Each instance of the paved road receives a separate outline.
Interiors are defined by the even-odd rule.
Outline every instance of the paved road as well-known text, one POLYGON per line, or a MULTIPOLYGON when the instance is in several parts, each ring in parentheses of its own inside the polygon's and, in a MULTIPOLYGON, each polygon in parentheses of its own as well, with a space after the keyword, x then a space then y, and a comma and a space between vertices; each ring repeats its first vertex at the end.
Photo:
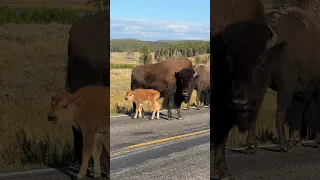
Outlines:
POLYGON ((164 143, 155 147, 134 151, 111 159, 111 180, 153 180, 205 180, 210 178, 210 133, 205 133, 197 136, 184 138, 174 142, 164 143))
POLYGON ((313 147, 313 143, 307 143, 303 146, 294 148, 291 153, 278 153, 276 146, 263 148, 260 150, 258 155, 250 155, 244 154, 244 150, 240 151, 231 151, 227 152, 227 161, 229 169, 232 174, 236 180, 303 180, 320 180, 320 149, 313 147))
MULTIPOLYGON (((169 137, 193 132, 208 129, 210 128, 209 109, 207 108, 200 110, 182 110, 183 120, 177 120, 177 119, 169 121, 163 118, 159 120, 139 119, 133 119, 127 116, 117 117, 111 119, 111 155, 112 161, 111 170, 116 174, 121 171, 127 171, 128 173, 132 164, 136 164, 139 169, 143 170, 143 165, 152 161, 154 170, 161 167, 163 162, 171 162, 171 167, 173 167, 179 156, 179 172, 183 171, 182 162, 188 162, 187 158, 190 154, 194 155, 198 152, 202 152, 199 154, 205 154, 204 151, 207 150, 206 164, 207 170, 207 176, 209 179, 209 134, 205 138, 200 135, 198 140, 191 137, 186 138, 173 142, 168 142, 157 145, 148 146, 144 149, 135 150, 131 150, 125 154, 118 154, 113 157, 112 152, 116 151, 131 145, 137 144, 169 137), (140 157, 147 152, 149 155, 142 158, 136 158, 141 150, 140 157), (155 156, 155 154, 158 154, 158 160, 152 160, 155 156), (168 150, 172 150, 165 153, 164 150, 168 150), (123 165, 124 162, 129 165, 123 165), (177 149, 177 141, 179 148, 177 149), (199 140, 200 144, 197 144, 199 140), (157 162, 159 163, 157 167, 157 162)), ((66 168, 68 169, 58 170, 48 169, 37 172, 19 172, 19 174, 9 174, 9 176, 1 175, 0 173, 0 179, 23 180, 70 180, 79 170, 72 168, 66 168)), ((176 117, 176 111, 173 109, 173 116, 176 117)), ((165 117, 166 111, 161 115, 161 117, 165 117)), ((196 162, 196 158, 192 161, 196 162)), ((190 170, 190 166, 187 170, 190 170)), ((200 172, 203 170, 197 170, 200 172)))
MULTIPOLYGON (((176 120, 178 119, 171 120, 163 119, 167 117, 166 116, 167 110, 160 114, 161 119, 157 120, 158 119, 151 120, 147 118, 143 119, 134 119, 128 116, 124 117, 117 117, 111 119, 111 150, 118 150, 127 146, 145 142, 164 138, 198 131, 208 129, 210 129, 210 108, 205 108, 201 110, 194 110, 194 109, 182 111, 183 120, 176 120)), ((177 117, 175 109, 173 112, 173 117, 177 117)))

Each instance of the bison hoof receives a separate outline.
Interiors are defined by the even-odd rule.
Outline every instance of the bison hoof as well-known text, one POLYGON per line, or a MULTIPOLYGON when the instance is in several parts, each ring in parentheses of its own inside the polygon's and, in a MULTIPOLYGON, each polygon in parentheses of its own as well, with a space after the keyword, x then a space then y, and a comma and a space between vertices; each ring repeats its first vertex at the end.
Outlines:
POLYGON ((173 120, 173 117, 169 117, 168 120, 173 120))
POLYGON ((183 120, 183 118, 182 117, 178 117, 178 120, 183 120))
POLYGON ((293 146, 285 144, 286 145, 280 145, 279 150, 279 152, 290 152, 292 150, 293 146))
POLYGON ((294 147, 302 146, 301 145, 301 141, 299 140, 289 140, 288 145, 294 147))
POLYGON ((257 145, 248 145, 246 149, 246 153, 252 155, 258 154, 259 153, 259 149, 257 145))

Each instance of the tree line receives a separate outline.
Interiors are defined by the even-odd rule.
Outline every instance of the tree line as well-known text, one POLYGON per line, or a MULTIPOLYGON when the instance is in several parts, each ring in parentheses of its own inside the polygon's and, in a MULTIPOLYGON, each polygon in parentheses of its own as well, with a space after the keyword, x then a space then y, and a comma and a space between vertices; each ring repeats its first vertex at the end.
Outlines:
POLYGON ((191 57, 200 55, 205 54, 209 54, 210 52, 210 42, 208 41, 189 41, 191 42, 176 44, 178 45, 173 45, 171 46, 158 49, 155 53, 155 60, 158 62, 165 60, 169 58, 182 57, 191 57))
POLYGON ((111 40, 110 41, 110 52, 130 52, 130 51, 134 52, 138 52, 142 49, 141 48, 145 46, 148 47, 151 52, 155 52, 160 49, 163 48, 165 48, 169 46, 177 45, 182 43, 195 42, 199 42, 197 41, 182 40, 178 40, 170 41, 171 40, 165 41, 167 40, 159 41, 143 41, 136 39, 113 39, 111 40))

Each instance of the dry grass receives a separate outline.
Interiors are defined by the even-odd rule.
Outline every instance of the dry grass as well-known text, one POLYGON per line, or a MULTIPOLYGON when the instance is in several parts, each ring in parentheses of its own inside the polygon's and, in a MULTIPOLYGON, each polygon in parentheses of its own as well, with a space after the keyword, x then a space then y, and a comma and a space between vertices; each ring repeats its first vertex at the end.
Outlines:
MULTIPOLYGON (((110 97, 111 97, 110 104, 111 115, 114 115, 124 113, 131 113, 132 111, 132 103, 124 100, 126 91, 130 90, 130 81, 131 71, 133 70, 127 69, 111 69, 110 72, 110 77, 111 81, 110 84, 111 88, 110 97)), ((194 90, 192 97, 190 105, 193 106, 195 102, 195 98, 196 94, 194 90)), ((151 105, 146 105, 144 106, 146 111, 151 111, 151 105)), ((186 103, 185 105, 183 102, 182 107, 186 107, 186 103)), ((161 104, 163 100, 163 98, 162 97, 160 100, 161 104)))
POLYGON ((67 43, 69 26, 56 24, 44 25, 28 24, 30 25, 18 25, 8 24, 0 27, 0 55, 1 59, 0 64, 0 84, 1 88, 0 95, 1 110, 0 119, 0 172, 3 172, 48 166, 52 167, 66 165, 71 155, 71 142, 72 138, 71 127, 66 125, 50 125, 47 120, 47 115, 52 95, 64 90, 65 74, 65 66, 67 59, 67 43))
MULTIPOLYGON (((112 64, 135 64, 135 65, 139 64, 139 58, 141 54, 139 53, 141 52, 134 52, 134 55, 132 59, 128 59, 127 52, 112 52, 110 55, 110 60, 112 64)), ((154 61, 154 52, 151 53, 151 54, 154 61)))

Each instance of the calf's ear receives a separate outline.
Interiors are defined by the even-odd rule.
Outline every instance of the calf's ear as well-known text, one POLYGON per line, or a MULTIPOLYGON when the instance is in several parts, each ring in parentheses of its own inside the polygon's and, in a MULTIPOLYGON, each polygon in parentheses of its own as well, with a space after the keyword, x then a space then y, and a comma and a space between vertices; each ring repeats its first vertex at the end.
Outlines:
POLYGON ((72 96, 72 102, 77 105, 79 104, 82 100, 81 96, 72 96))

